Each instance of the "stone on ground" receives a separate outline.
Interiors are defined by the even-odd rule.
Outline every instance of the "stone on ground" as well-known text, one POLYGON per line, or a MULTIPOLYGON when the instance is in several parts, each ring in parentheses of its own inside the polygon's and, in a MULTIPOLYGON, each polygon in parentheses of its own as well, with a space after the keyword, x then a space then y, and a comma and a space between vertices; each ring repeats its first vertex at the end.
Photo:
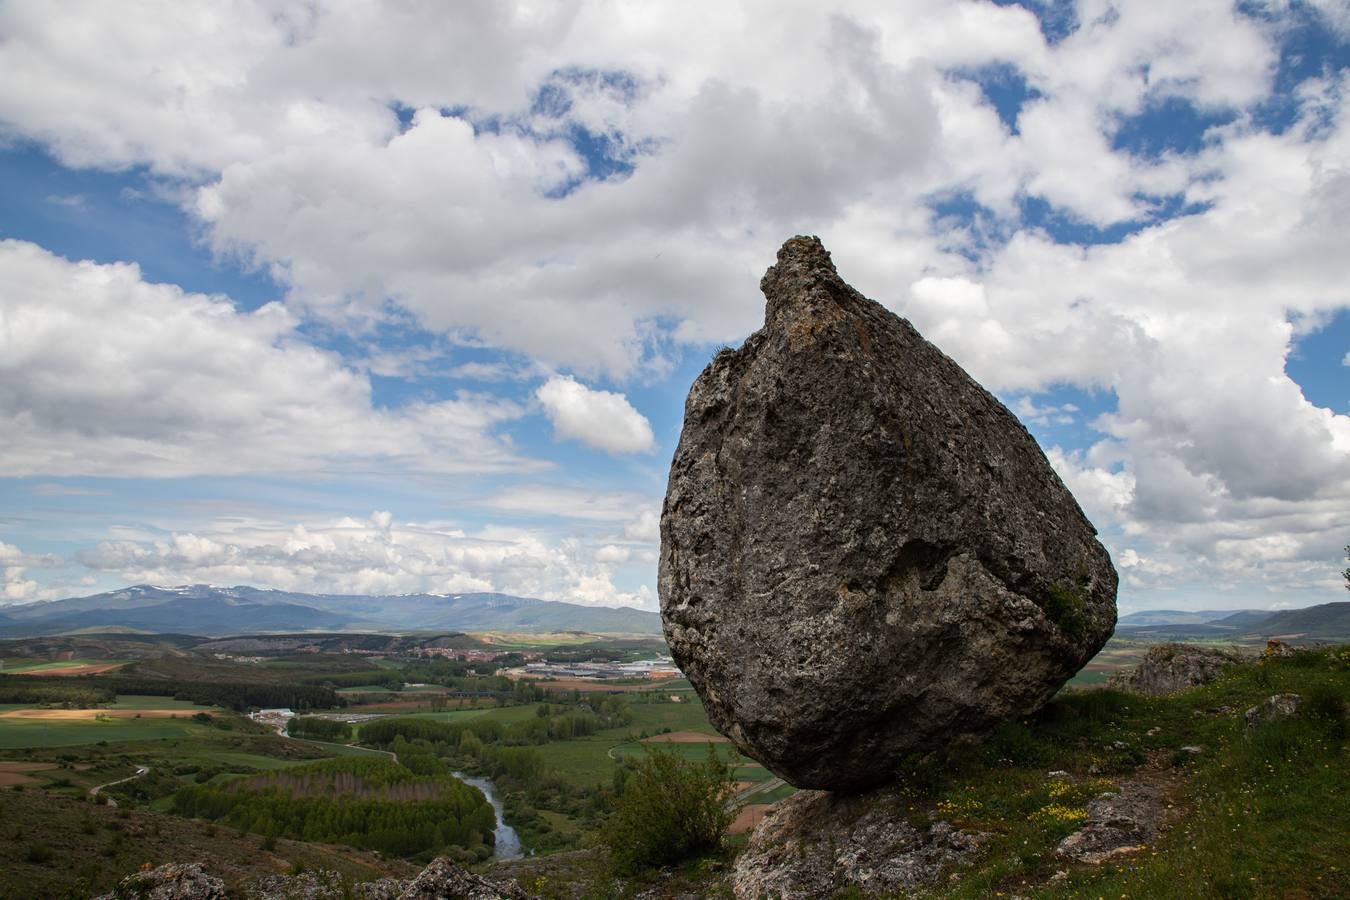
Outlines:
POLYGON ((1100 795, 1089 803, 1084 827, 1062 840, 1056 849, 1059 854, 1088 864, 1097 865, 1119 856, 1142 850, 1157 838, 1162 828, 1165 809, 1161 791, 1157 786, 1141 781, 1124 782, 1117 791, 1100 795))
POLYGON ((967 862, 986 837, 982 834, 958 830, 943 821, 932 824, 921 830, 908 823, 904 814, 911 799, 893 787, 859 794, 801 791, 773 805, 756 829, 746 850, 736 859, 732 886, 737 900, 803 900, 832 896, 851 887, 866 896, 906 893, 933 884, 967 862))
POLYGON ((1109 687, 1155 697, 1167 696, 1214 681, 1227 666, 1243 661, 1244 657, 1238 652, 1221 648, 1169 643, 1150 648, 1142 662, 1133 669, 1114 674, 1107 681, 1109 687))
POLYGON ((858 790, 892 781, 901 758, 985 733, 1008 717, 1037 710, 1100 649, 1114 628, 1117 576, 1093 528, 1030 434, 1002 404, 902 319, 845 284, 818 238, 787 240, 760 285, 767 299, 765 324, 737 350, 722 350, 692 385, 662 514, 659 586, 665 633, 675 658, 700 695, 714 725, 747 754, 798 787, 858 790))

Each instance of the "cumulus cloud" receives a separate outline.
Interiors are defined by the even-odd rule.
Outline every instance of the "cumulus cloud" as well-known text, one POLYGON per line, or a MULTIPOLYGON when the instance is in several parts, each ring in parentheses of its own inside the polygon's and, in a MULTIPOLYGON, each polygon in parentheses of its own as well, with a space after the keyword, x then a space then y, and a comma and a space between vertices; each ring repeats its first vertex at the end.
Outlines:
POLYGON ((468 392, 440 402, 413 403, 393 411, 373 406, 369 379, 300 339, 295 318, 275 303, 251 313, 238 312, 225 298, 186 293, 173 286, 144 282, 136 265, 70 262, 23 241, 0 241, 0 421, 0 475, 104 475, 150 477, 337 469, 373 465, 447 473, 520 471, 543 466, 520 455, 497 429, 525 413, 518 404, 468 392))
MULTIPOLYGON (((1311 405, 1285 370, 1298 323, 1324 322, 1350 303, 1343 239, 1350 225, 1350 84, 1335 70, 1301 85, 1287 127, 1267 123, 1283 34, 1306 5, 1270 2, 1255 16, 1224 0, 1167 4, 1081 0, 1074 30, 1050 44, 1027 9, 978 2, 847 0, 830 8, 760 2, 637 6, 604 0, 544 8, 488 3, 384 6, 319 2, 285 15, 260 2, 204 5, 167 1, 135 17, 99 3, 10 2, 0 9, 0 65, 23 90, 0 90, 4 133, 38 141, 70 166, 142 167, 171 183, 214 250, 266 268, 286 289, 285 305, 241 315, 222 301, 141 284, 133 269, 44 263, 39 251, 7 249, 5 302, 35 325, 7 349, 43 348, 0 374, 0 425, 17 438, 0 449, 0 472, 184 473, 330 466, 340 458, 489 472, 523 464, 498 427, 526 411, 479 394, 388 412, 372 407, 365 377, 295 339, 299 316, 339 327, 407 315, 449 340, 506 349, 528 364, 471 363, 457 372, 489 383, 565 370, 586 378, 661 377, 686 345, 737 340, 758 324, 763 305, 752 288, 776 244, 796 230, 820 233, 853 283, 902 313, 992 389, 1019 396, 1019 410, 1032 424, 1078 414, 1037 398, 1060 383, 1112 391, 1118 406, 1095 422, 1101 440, 1055 461, 1111 540, 1136 553, 1153 586, 1198 571, 1227 584, 1324 585, 1348 524, 1348 416, 1311 405), (1145 153, 1129 146, 1132 125, 1171 102, 1215 122, 1184 148, 1145 153), (1008 123, 971 76, 996 66, 1026 88, 1026 103, 1008 123), (1129 236, 1115 243, 1083 245, 1056 236, 1055 221, 1129 236), (60 321, 60 303, 75 283, 82 289, 78 320, 60 321), (936 200, 976 208, 968 222, 928 208, 936 200), (1046 208, 1047 218, 1027 220, 1028 203, 1046 208), (111 315, 115 297, 136 324, 111 315)), ((618 454, 651 450, 652 427, 625 397, 556 374, 534 396, 559 436, 618 454)), ((657 539, 653 512, 614 521, 626 536, 657 539)), ((369 371, 408 374, 419 360, 371 358, 369 371)), ((1315 0, 1323 20, 1345 33, 1344 3, 1315 0)))
POLYGON ((62 559, 51 554, 30 554, 23 551, 17 546, 0 541, 0 599, 5 603, 18 603, 55 597, 51 585, 44 586, 35 579, 27 576, 28 570, 34 568, 54 568, 62 564, 62 559))
POLYGON ((561 440, 576 440, 611 453, 634 453, 649 452, 656 446, 649 421, 632 406, 623 394, 591 389, 567 376, 554 376, 538 388, 535 395, 553 425, 555 437, 561 440))
POLYGON ((628 592, 615 587, 616 567, 627 561, 619 548, 594 547, 572 538, 554 539, 529 529, 492 526, 472 531, 440 523, 402 523, 383 511, 361 518, 349 517, 284 526, 262 524, 226 532, 180 532, 151 540, 106 541, 77 554, 78 562, 92 571, 115 574, 124 581, 172 584, 191 582, 247 583, 297 591, 386 594, 426 592, 492 591, 593 605, 654 607, 654 593, 644 585, 628 592))

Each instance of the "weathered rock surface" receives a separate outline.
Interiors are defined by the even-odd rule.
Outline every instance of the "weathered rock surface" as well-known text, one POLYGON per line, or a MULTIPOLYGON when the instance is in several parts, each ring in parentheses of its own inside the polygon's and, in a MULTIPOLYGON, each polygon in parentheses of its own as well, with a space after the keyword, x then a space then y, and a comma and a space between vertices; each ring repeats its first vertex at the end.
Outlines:
MULTIPOLYGON (((339 873, 331 871, 303 872, 292 875, 279 874, 259 879, 245 888, 243 894, 250 900, 528 900, 531 896, 513 880, 493 881, 465 870, 446 857, 434 859, 413 879, 387 878, 349 886, 339 873)), ((228 896, 223 880, 208 873, 200 863, 169 863, 147 872, 136 873, 120 882, 116 891, 96 900, 117 900, 124 897, 135 897, 150 900, 224 900, 228 896)))
POLYGON ((133 897, 145 900, 225 900, 226 894, 224 883, 221 879, 208 873, 199 863, 167 863, 147 872, 140 872, 123 879, 113 893, 103 895, 96 900, 112 900, 116 898, 133 897))
POLYGON ((339 872, 328 870, 302 872, 297 874, 278 874, 259 879, 245 890, 245 896, 250 900, 397 900, 409 884, 407 879, 387 878, 349 885, 339 872))
POLYGON ((1248 727, 1254 728, 1266 723, 1290 717, 1297 713, 1302 704, 1302 696, 1295 693, 1284 693, 1270 696, 1257 706, 1253 706, 1245 711, 1244 716, 1248 727))
POLYGON ((1119 689, 1155 697, 1167 696, 1215 680, 1226 666, 1245 660, 1240 653, 1220 648, 1171 643, 1159 645, 1150 649, 1141 663, 1133 669, 1112 675, 1108 680, 1108 686, 1119 689))
POLYGON ((1089 864, 1099 864, 1115 857, 1137 851, 1155 840, 1161 831, 1165 809, 1161 792, 1156 786, 1140 781, 1122 783, 1118 791, 1100 795, 1088 804, 1085 827, 1063 839, 1057 848, 1057 853, 1089 864))
POLYGON ((1008 716, 1036 710, 1101 647, 1114 628, 1117 576, 1092 527, 1027 431, 1008 410, 906 322, 844 284, 817 238, 789 239, 760 284, 767 299, 765 324, 738 350, 721 351, 692 385, 663 510, 659 585, 665 633, 676 660, 698 690, 714 725, 747 753, 795 786, 858 790, 890 781, 899 757, 987 731, 1008 716))
POLYGON ((735 896, 741 900, 789 900, 828 897, 853 886, 867 895, 891 895, 932 885, 951 869, 965 863, 986 837, 982 834, 957 830, 941 821, 921 831, 905 820, 908 799, 892 787, 859 794, 801 791, 775 804, 755 831, 746 850, 736 860, 732 883, 735 896))
POLYGON ((513 881, 495 882, 465 870, 446 857, 441 857, 434 860, 410 882, 405 890, 398 895, 400 900, 528 900, 529 895, 513 881))

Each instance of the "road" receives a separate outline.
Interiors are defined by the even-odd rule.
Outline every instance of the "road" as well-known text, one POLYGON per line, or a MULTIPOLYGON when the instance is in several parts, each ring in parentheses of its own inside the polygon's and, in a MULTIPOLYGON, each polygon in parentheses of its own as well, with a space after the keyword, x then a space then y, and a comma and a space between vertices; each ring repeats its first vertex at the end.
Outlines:
MULTIPOLYGON (((142 777, 151 771, 150 767, 146 766, 137 766, 135 774, 122 779, 96 786, 90 789, 89 793, 91 797, 95 797, 105 788, 109 787, 142 777)), ((109 807, 116 808, 118 804, 114 798, 110 796, 106 798, 106 803, 109 807)))
POLYGON ((762 782, 754 784, 737 794, 733 799, 733 803, 743 803, 747 802, 756 795, 769 793, 786 784, 781 778, 774 777, 762 782))

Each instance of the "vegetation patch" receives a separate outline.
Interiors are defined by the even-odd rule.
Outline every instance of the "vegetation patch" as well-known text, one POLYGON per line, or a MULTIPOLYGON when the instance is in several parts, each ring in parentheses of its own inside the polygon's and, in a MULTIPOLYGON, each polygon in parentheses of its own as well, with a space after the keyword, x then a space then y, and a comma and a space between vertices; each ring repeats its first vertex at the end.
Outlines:
POLYGON ((468 851, 491 846, 496 817, 481 792, 445 774, 420 775, 397 762, 385 759, 353 757, 319 762, 223 783, 182 788, 173 798, 173 812, 183 816, 221 822, 240 829, 266 836, 339 843, 407 858, 429 858, 455 847, 468 851))

